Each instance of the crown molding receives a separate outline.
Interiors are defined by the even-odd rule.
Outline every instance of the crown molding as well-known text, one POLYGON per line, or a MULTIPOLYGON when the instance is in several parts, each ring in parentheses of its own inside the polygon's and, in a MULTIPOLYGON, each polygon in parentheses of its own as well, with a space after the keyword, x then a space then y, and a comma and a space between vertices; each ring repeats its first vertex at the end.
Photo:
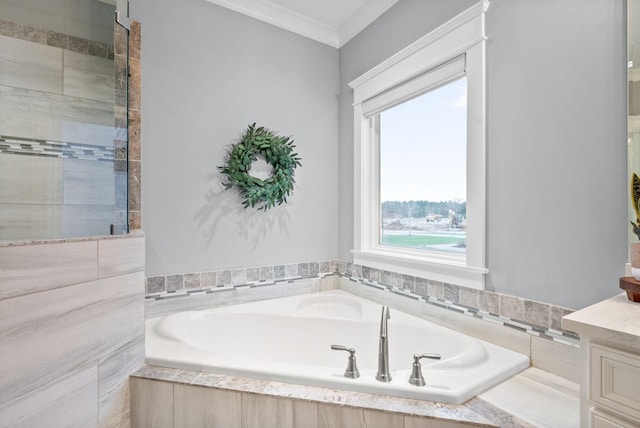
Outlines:
POLYGON ((206 0, 209 2, 295 33, 335 48, 339 48, 360 32, 397 2, 399 0, 369 0, 353 14, 338 29, 332 26, 280 6, 267 0, 206 0))
POLYGON ((400 0, 369 0, 343 23, 338 30, 338 35, 337 33, 339 47, 341 47, 349 41, 399 1, 400 0))

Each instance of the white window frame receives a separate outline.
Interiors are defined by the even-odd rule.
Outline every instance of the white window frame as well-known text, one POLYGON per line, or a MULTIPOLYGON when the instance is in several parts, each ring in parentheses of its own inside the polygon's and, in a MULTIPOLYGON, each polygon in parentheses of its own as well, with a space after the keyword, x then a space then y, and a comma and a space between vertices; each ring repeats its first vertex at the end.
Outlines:
MULTIPOLYGON (((357 264, 483 290, 485 276, 488 272, 485 261, 486 195, 485 150, 486 129, 485 46, 485 14, 489 6, 489 0, 483 0, 458 15, 350 83, 354 96, 354 238, 353 261, 357 264), (467 221, 466 254, 450 253, 380 245, 379 121, 373 113, 438 86, 429 75, 445 68, 444 64, 459 61, 455 58, 463 58, 467 85, 467 221)), ((446 82, 453 76, 444 76, 446 82)))

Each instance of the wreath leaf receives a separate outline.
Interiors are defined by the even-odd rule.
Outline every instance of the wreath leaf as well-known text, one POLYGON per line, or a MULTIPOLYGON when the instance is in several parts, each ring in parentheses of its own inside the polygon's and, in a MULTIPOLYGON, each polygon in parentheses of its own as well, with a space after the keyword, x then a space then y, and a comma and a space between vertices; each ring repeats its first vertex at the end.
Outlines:
POLYGON ((226 191, 235 186, 243 199, 242 204, 244 208, 253 207, 265 211, 270 208, 287 202, 287 198, 293 189, 295 168, 301 165, 299 154, 294 152, 295 146, 289 137, 279 136, 265 127, 257 127, 254 123, 249 125, 238 143, 233 144, 228 150, 225 159, 225 165, 216 167, 225 176, 222 183, 226 191), (257 155, 262 155, 273 168, 271 176, 264 180, 251 176, 249 172, 252 163, 257 160, 257 155))

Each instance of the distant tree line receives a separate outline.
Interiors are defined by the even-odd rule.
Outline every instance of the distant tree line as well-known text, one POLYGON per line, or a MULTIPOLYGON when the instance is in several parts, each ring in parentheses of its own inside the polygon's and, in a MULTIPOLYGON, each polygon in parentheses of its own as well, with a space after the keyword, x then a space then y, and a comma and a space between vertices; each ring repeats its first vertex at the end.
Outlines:
POLYGON ((382 203, 382 218, 395 217, 402 217, 421 218, 430 215, 439 215, 447 219, 451 208, 458 217, 462 216, 466 217, 466 202, 444 201, 437 202, 421 200, 422 201, 387 201, 382 203))

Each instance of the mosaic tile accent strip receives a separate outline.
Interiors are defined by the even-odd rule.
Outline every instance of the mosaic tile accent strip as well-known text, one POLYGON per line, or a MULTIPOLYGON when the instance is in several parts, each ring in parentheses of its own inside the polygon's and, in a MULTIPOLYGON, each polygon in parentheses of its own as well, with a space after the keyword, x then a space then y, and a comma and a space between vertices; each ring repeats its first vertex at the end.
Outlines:
POLYGON ((151 277, 146 278, 146 300, 160 300, 169 298, 208 294, 242 288, 255 288, 279 284, 287 282, 292 283, 302 280, 325 277, 338 274, 335 270, 331 270, 332 263, 328 261, 270 266, 254 267, 203 272, 199 272, 151 277))
POLYGON ((243 288, 253 288, 278 284, 286 282, 291 283, 310 278, 321 278, 336 275, 362 285, 391 293, 395 295, 429 304, 467 316, 486 321, 575 348, 579 347, 579 334, 560 329, 560 318, 572 312, 570 309, 492 292, 468 288, 356 265, 340 260, 280 265, 163 276, 146 278, 147 300, 159 300, 177 297, 192 296, 221 292, 243 288))
POLYGON ((84 144, 60 142, 0 136, 0 153, 5 154, 36 156, 41 156, 66 159, 79 159, 84 160, 113 162, 114 158, 114 151, 112 147, 84 144))
POLYGON ((4 20, 0 19, 0 35, 6 36, 40 44, 61 48, 80 53, 104 58, 113 59, 114 53, 114 45, 81 38, 65 34, 41 29, 27 25, 4 20))
POLYGON ((353 272, 366 272, 362 267, 341 261, 339 266, 345 270, 339 272, 340 276, 363 285, 391 292, 397 295, 427 303, 468 316, 508 327, 536 336, 574 347, 579 347, 579 337, 577 333, 563 330, 559 327, 561 317, 573 312, 569 309, 487 291, 471 289, 451 284, 444 284, 437 282, 433 282, 435 293, 431 293, 429 286, 432 282, 421 278, 415 278, 411 279, 407 276, 385 271, 373 272, 377 269, 368 269, 369 278, 352 275, 353 272), (387 280, 393 284, 386 284, 380 281, 370 279, 373 277, 387 280))

